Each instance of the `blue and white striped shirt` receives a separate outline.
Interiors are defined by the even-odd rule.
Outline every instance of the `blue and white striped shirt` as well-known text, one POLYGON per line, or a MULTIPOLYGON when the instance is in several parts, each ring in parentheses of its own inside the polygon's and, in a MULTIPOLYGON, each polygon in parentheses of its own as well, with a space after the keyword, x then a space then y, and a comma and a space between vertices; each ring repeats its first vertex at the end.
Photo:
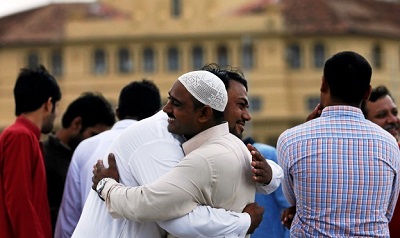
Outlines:
POLYGON ((360 236, 389 237, 388 224, 392 216, 399 192, 399 183, 400 151, 394 137, 377 125, 365 119, 360 109, 349 106, 331 106, 325 108, 320 117, 285 131, 278 140, 278 160, 284 171, 284 178, 283 189, 286 197, 291 204, 296 206, 296 214, 291 229, 291 237, 351 237, 360 236))

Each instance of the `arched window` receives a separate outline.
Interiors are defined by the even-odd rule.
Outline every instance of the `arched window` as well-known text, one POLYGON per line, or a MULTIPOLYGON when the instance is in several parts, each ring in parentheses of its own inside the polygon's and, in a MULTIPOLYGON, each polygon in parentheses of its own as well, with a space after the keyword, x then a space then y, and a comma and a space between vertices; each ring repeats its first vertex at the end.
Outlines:
POLYGON ((128 73, 132 71, 133 69, 133 64, 131 59, 131 55, 129 49, 125 48, 120 48, 118 51, 118 68, 120 73, 128 73))
POLYGON ((39 65, 39 56, 37 52, 30 52, 27 57, 27 67, 33 69, 33 68, 37 68, 39 65))
POLYGON ((107 71, 106 52, 102 49, 96 49, 94 52, 94 57, 93 72, 96 74, 105 74, 107 71))
POLYGON ((50 66, 51 64, 51 70, 53 74, 53 75, 57 76, 62 75, 64 70, 63 69, 63 58, 62 51, 60 50, 54 50, 51 55, 51 61, 50 66))
POLYGON ((251 43, 247 43, 242 46, 242 65, 243 69, 252 69, 254 66, 253 46, 251 43))
POLYGON ((155 69, 154 54, 154 50, 151 48, 145 48, 143 52, 143 58, 144 62, 143 63, 143 70, 146 72, 153 72, 155 69))
POLYGON ((372 64, 373 68, 377 69, 381 69, 382 67, 382 50, 380 46, 378 45, 374 45, 372 49, 372 64))
POLYGON ((218 62, 219 66, 224 67, 228 65, 229 65, 228 58, 228 50, 226 46, 222 46, 222 45, 217 48, 217 64, 218 62))
POLYGON ((286 52, 286 61, 289 68, 294 69, 299 69, 301 66, 301 53, 300 46, 296 44, 292 44, 288 46, 286 52))
POLYGON ((177 18, 181 16, 181 12, 182 8, 181 4, 181 0, 171 0, 171 16, 175 18, 177 18))
POLYGON ((202 68, 204 65, 204 57, 203 48, 200 46, 194 46, 192 49, 192 67, 194 70, 198 70, 202 68))
POLYGON ((167 67, 169 71, 175 71, 179 70, 180 66, 179 56, 179 52, 177 47, 169 47, 167 51, 167 67))
POLYGON ((314 45, 313 52, 314 67, 317 68, 321 68, 324 66, 325 60, 325 46, 323 45, 324 44, 318 43, 314 45))

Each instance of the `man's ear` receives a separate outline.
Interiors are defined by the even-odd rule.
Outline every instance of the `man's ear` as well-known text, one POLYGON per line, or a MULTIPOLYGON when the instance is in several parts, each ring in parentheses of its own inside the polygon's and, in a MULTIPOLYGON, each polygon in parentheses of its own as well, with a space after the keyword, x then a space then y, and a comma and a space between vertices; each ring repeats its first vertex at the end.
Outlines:
POLYGON ((372 88, 370 84, 368 89, 365 93, 363 97, 363 100, 368 101, 371 93, 372 92, 372 88))
POLYGON ((329 88, 329 87, 324 77, 322 77, 322 81, 321 85, 320 92, 324 93, 328 92, 329 88))
POLYGON ((199 122, 203 123, 208 121, 213 118, 213 109, 209 106, 203 106, 200 110, 199 122))
POLYGON ((75 117, 72 121, 70 127, 72 129, 79 132, 81 130, 82 126, 82 118, 78 116, 79 117, 75 117))
POLYGON ((44 108, 46 112, 52 112, 54 106, 55 106, 52 102, 52 97, 47 98, 49 99, 44 103, 44 108))

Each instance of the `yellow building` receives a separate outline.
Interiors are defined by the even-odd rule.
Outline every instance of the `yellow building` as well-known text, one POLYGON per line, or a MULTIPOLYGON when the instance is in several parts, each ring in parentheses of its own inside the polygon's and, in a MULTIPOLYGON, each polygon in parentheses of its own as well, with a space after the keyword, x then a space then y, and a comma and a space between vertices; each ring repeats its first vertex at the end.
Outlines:
POLYGON ((249 84, 249 95, 253 119, 247 126, 245 135, 252 135, 257 141, 275 145, 278 136, 286 129, 302 122, 318 102, 323 63, 329 56, 339 51, 352 50, 364 55, 374 67, 372 87, 383 83, 390 88, 395 98, 400 99, 399 83, 400 75, 400 3, 366 0, 199 0, 104 0, 96 3, 68 4, 54 4, 0 18, 0 129, 10 124, 14 121, 14 104, 12 91, 19 68, 43 64, 57 77, 63 94, 57 125, 66 106, 83 91, 99 91, 115 104, 120 90, 128 82, 146 77, 157 83, 165 100, 169 88, 178 76, 188 71, 201 68, 206 63, 216 62, 222 66, 229 65, 240 68, 244 72, 249 84))

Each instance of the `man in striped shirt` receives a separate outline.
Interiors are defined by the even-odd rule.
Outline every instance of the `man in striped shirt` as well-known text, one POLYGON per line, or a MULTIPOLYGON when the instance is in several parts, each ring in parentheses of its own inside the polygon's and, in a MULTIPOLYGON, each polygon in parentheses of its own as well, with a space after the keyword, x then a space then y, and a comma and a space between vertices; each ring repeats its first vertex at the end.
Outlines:
POLYGON ((321 116, 286 131, 279 138, 277 147, 278 151, 278 160, 284 171, 284 177, 283 190, 290 204, 296 206, 296 214, 291 225, 291 237, 354 237, 358 236, 379 237, 389 237, 388 223, 392 217, 399 190, 400 151, 394 137, 377 125, 365 119, 360 108, 362 100, 367 100, 371 91, 370 83, 372 70, 368 62, 360 55, 354 52, 345 51, 335 54, 325 63, 320 92, 322 112, 321 116))

